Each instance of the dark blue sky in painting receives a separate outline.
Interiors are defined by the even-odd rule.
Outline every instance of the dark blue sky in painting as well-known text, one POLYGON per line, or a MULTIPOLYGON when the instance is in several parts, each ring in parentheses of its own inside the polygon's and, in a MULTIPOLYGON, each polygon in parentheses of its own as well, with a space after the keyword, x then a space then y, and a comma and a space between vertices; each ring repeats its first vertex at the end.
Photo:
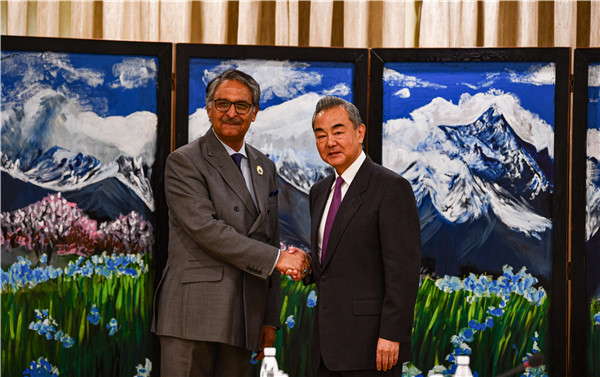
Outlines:
POLYGON ((260 102, 261 110, 280 104, 306 93, 315 92, 322 95, 333 94, 352 102, 353 98, 351 88, 347 85, 340 85, 340 83, 353 83, 354 77, 354 63, 334 62, 308 62, 244 59, 246 60, 231 60, 191 58, 189 69, 189 115, 193 114, 197 109, 205 107, 205 92, 207 83, 219 73, 227 69, 236 68, 249 74, 260 84, 262 93, 260 102))
POLYGON ((384 101, 384 122, 391 119, 404 118, 410 117, 410 112, 427 104, 434 98, 441 97, 457 105, 460 98, 465 92, 471 95, 492 90, 515 93, 518 97, 522 107, 538 115, 549 124, 554 126, 554 74, 548 63, 514 62, 468 62, 418 63, 396 62, 398 63, 386 63, 384 67, 405 76, 402 80, 392 80, 384 81, 384 99, 393 98, 393 101, 384 101))
POLYGON ((137 111, 148 111, 156 113, 157 89, 156 81, 158 64, 158 58, 145 56, 71 53, 2 51, 2 107, 11 102, 23 100, 23 94, 39 92, 33 89, 49 88, 77 101, 84 110, 91 111, 101 116, 125 116, 137 111), (35 76, 30 73, 36 72, 35 76))

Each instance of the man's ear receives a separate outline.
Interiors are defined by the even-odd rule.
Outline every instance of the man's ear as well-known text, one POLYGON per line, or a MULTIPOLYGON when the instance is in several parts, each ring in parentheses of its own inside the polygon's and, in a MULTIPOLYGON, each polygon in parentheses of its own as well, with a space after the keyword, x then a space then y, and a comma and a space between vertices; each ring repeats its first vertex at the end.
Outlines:
POLYGON ((364 124, 360 124, 357 130, 358 130, 359 140, 361 144, 363 143, 366 131, 366 127, 364 124))
POLYGON ((252 115, 251 121, 254 122, 256 118, 256 116, 258 112, 260 107, 258 106, 253 106, 252 115))

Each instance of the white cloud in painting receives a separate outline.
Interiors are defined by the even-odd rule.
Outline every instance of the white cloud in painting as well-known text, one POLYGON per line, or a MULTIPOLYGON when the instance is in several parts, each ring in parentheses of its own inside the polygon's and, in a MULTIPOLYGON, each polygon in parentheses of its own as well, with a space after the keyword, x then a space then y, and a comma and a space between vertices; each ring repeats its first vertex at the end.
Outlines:
POLYGON ((551 63, 543 65, 535 65, 530 68, 528 72, 519 74, 520 73, 512 72, 510 74, 510 79, 512 82, 519 83, 530 84, 538 86, 543 85, 554 85, 555 83, 556 70, 555 63, 551 63))
POLYGON ((22 76, 21 81, 23 87, 29 87, 46 79, 44 75, 40 75, 41 70, 46 75, 54 77, 59 76, 63 77, 69 83, 80 80, 93 88, 104 83, 104 73, 86 68, 77 68, 73 67, 67 54, 55 53, 21 53, 13 55, 10 59, 4 59, 6 53, 2 54, 3 58, 2 63, 3 67, 3 71, 12 72, 16 75, 21 72, 22 76))
POLYGON ((435 98, 428 104, 411 112, 411 118, 401 118, 387 121, 384 128, 386 134, 399 133, 403 135, 398 141, 403 142, 406 146, 416 145, 428 137, 430 130, 440 125, 463 125, 471 123, 478 119, 485 111, 494 106, 499 110, 518 135, 527 142, 535 146, 539 152, 547 147, 549 155, 553 158, 554 146, 554 133, 552 127, 537 115, 523 108, 515 95, 497 90, 490 90, 489 92, 472 95, 465 93, 461 96, 458 104, 454 104, 440 97, 435 98))
POLYGON ((402 98, 409 98, 411 94, 409 89, 407 88, 403 88, 401 89, 395 93, 394 92, 394 96, 396 96, 402 98))
POLYGON ((349 86, 347 84, 343 83, 339 83, 332 88, 323 91, 323 95, 329 95, 342 97, 347 95, 349 94, 351 90, 349 86))
POLYGON ((238 69, 252 76, 259 84, 261 88, 261 99, 266 101, 276 96, 283 99, 290 99, 302 94, 307 86, 320 85, 322 77, 319 73, 313 72, 307 72, 303 69, 307 67, 309 63, 284 61, 246 59, 248 60, 235 60, 223 61, 213 69, 204 71, 203 80, 206 84, 220 73, 229 69, 238 69))
POLYGON ((587 129, 587 157, 593 157, 600 161, 600 130, 596 129, 587 129))
POLYGON ((429 82, 418 78, 414 76, 409 76, 398 72, 392 69, 384 68, 383 77, 384 82, 391 86, 403 86, 408 88, 425 87, 437 88, 440 89, 447 88, 447 86, 439 84, 429 82))
POLYGON ((596 65, 591 65, 589 66, 588 77, 588 86, 593 87, 600 87, 600 64, 594 64, 596 65))
POLYGON ((114 65, 112 71, 117 80, 111 84, 112 89, 121 87, 127 89, 131 89, 143 86, 156 77, 157 72, 157 68, 155 60, 151 58, 143 58, 138 57, 125 59, 121 62, 114 65))
POLYGON ((491 86, 497 81, 500 76, 500 73, 496 72, 490 72, 492 73, 487 73, 486 76, 485 80, 478 81, 476 85, 466 82, 460 84, 468 87, 474 90, 478 90, 482 88, 486 88, 491 86))
POLYGON ((8 132, 5 128, 16 122, 19 133, 10 137, 12 143, 28 143, 28 140, 36 140, 43 151, 56 146, 77 153, 94 156, 103 163, 109 163, 120 155, 143 159, 150 167, 153 163, 156 138, 156 131, 157 121, 156 114, 145 111, 136 112, 124 117, 118 116, 102 117, 93 112, 83 110, 74 99, 66 97, 62 94, 50 89, 46 89, 39 92, 24 103, 22 114, 17 117, 14 109, 9 109, 3 112, 2 120, 3 132, 8 132))

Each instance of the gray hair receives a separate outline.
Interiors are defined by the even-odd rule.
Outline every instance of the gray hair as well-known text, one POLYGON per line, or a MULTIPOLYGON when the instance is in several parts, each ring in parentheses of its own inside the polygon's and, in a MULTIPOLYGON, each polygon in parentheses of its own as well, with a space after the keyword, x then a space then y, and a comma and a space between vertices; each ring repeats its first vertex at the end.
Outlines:
POLYGON ((341 107, 346 110, 347 114, 355 129, 356 129, 363 123, 360 115, 359 111, 355 105, 341 98, 334 96, 326 96, 321 98, 318 102, 314 113, 312 119, 312 127, 314 130, 315 120, 317 115, 322 111, 331 109, 335 107, 341 107))
POLYGON ((206 101, 207 107, 212 100, 213 100, 216 89, 223 81, 230 80, 237 81, 247 86, 252 91, 252 105, 258 108, 259 106, 260 96, 261 92, 259 84, 249 75, 239 70, 232 69, 223 72, 209 82, 206 89, 206 101))

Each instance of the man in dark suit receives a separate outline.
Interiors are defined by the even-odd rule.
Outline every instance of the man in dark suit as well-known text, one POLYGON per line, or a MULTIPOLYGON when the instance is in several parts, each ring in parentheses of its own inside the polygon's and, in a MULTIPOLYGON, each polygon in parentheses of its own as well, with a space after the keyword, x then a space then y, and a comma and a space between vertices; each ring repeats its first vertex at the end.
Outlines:
POLYGON ((303 251, 295 249, 280 252, 278 225, 278 194, 275 164, 262 153, 245 143, 245 135, 259 110, 260 88, 254 79, 243 72, 234 70, 224 72, 208 84, 206 97, 207 111, 212 127, 204 136, 172 152, 168 157, 165 173, 165 186, 170 225, 169 256, 155 299, 155 316, 152 329, 161 339, 161 374, 168 377, 187 376, 247 376, 252 350, 260 350, 273 344, 276 330, 280 324, 280 272, 290 271, 297 281, 309 267, 309 259, 303 251))
POLYGON ((335 169, 335 173, 316 183, 310 190, 312 257, 312 278, 319 291, 313 357, 317 376, 401 376, 403 362, 409 360, 412 355, 410 343, 414 308, 419 282, 421 244, 419 219, 413 191, 408 181, 395 173, 374 163, 361 149, 366 130, 356 106, 340 98, 330 96, 320 99, 313 116, 313 128, 320 157, 335 169))

